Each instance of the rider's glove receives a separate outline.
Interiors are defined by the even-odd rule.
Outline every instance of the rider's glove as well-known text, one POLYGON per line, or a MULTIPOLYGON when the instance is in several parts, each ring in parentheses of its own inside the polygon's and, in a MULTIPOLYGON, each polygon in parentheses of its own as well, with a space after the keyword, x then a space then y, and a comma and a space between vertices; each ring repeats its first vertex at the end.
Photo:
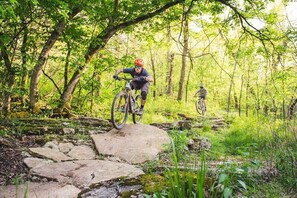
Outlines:
POLYGON ((139 79, 140 77, 140 81, 146 81, 146 76, 140 76, 139 79))
POLYGON ((115 80, 119 79, 118 75, 114 75, 113 77, 115 80))

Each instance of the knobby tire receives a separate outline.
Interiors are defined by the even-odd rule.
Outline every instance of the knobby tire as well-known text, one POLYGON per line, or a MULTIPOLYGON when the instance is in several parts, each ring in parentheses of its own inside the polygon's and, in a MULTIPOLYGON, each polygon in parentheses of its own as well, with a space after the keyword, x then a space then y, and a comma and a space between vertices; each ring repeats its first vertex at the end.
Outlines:
POLYGON ((199 114, 203 116, 205 115, 206 109, 201 99, 199 99, 197 100, 195 106, 196 104, 196 109, 199 114))
POLYGON ((128 97, 127 93, 123 92, 119 92, 115 97, 112 104, 111 113, 111 119, 113 126, 117 129, 121 129, 125 126, 128 116, 128 101, 127 97, 128 97))
POLYGON ((138 113, 140 109, 141 105, 141 96, 139 95, 138 94, 135 98, 134 111, 132 115, 134 125, 135 124, 137 124, 141 122, 142 120, 143 114, 139 115, 138 113))

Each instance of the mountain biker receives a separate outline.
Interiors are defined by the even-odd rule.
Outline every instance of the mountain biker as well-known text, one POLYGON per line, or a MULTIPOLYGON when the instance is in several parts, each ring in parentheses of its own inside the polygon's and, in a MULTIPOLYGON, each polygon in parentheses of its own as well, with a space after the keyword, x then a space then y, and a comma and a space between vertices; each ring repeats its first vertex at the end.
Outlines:
POLYGON ((205 88, 203 84, 200 85, 200 90, 199 88, 195 94, 195 97, 198 93, 200 100, 201 98, 204 104, 205 110, 206 112, 206 97, 208 93, 207 89, 205 88))
POLYGON ((150 84, 150 82, 153 82, 153 78, 149 74, 145 68, 143 68, 144 64, 143 59, 139 58, 136 58, 134 62, 134 67, 132 68, 123 68, 116 71, 114 76, 113 77, 114 79, 118 79, 118 74, 122 72, 131 74, 131 75, 134 79, 130 82, 132 90, 133 89, 140 90, 141 88, 141 106, 139 111, 138 114, 143 114, 144 110, 144 105, 145 105, 148 92, 150 84))

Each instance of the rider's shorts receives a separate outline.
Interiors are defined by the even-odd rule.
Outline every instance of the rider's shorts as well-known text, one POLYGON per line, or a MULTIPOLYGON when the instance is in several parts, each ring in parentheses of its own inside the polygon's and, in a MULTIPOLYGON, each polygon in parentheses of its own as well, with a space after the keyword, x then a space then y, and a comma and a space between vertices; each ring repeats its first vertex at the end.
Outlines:
POLYGON ((205 100, 206 98, 206 96, 201 96, 199 97, 205 100))
POLYGON ((129 84, 131 84, 132 89, 140 90, 140 88, 142 93, 143 91, 147 93, 148 93, 149 88, 150 84, 149 82, 143 82, 145 83, 141 82, 137 82, 133 81, 129 84))

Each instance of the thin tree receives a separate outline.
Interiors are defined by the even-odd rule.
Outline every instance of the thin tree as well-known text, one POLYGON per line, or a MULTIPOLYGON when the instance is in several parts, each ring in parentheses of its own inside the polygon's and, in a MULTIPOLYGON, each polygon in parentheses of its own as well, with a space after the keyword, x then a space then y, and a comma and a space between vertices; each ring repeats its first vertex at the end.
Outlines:
POLYGON ((175 57, 174 53, 172 53, 168 55, 168 57, 167 61, 169 66, 168 77, 167 93, 168 96, 172 95, 173 89, 173 80, 174 64, 174 55, 175 57))
MULTIPOLYGON (((157 81, 156 77, 156 73, 155 64, 152 52, 152 50, 150 47, 150 57, 152 68, 154 81, 153 81, 155 88, 157 84, 156 80, 157 81)), ((153 97, 156 98, 156 90, 153 90, 153 97)))
POLYGON ((184 14, 182 22, 183 38, 183 43, 182 50, 183 48, 182 57, 182 64, 180 74, 179 86, 177 100, 180 101, 182 100, 184 88, 184 83, 186 72, 186 62, 189 48, 188 50, 188 48, 189 42, 188 44, 189 38, 189 32, 188 23, 188 19, 186 14, 184 14))

